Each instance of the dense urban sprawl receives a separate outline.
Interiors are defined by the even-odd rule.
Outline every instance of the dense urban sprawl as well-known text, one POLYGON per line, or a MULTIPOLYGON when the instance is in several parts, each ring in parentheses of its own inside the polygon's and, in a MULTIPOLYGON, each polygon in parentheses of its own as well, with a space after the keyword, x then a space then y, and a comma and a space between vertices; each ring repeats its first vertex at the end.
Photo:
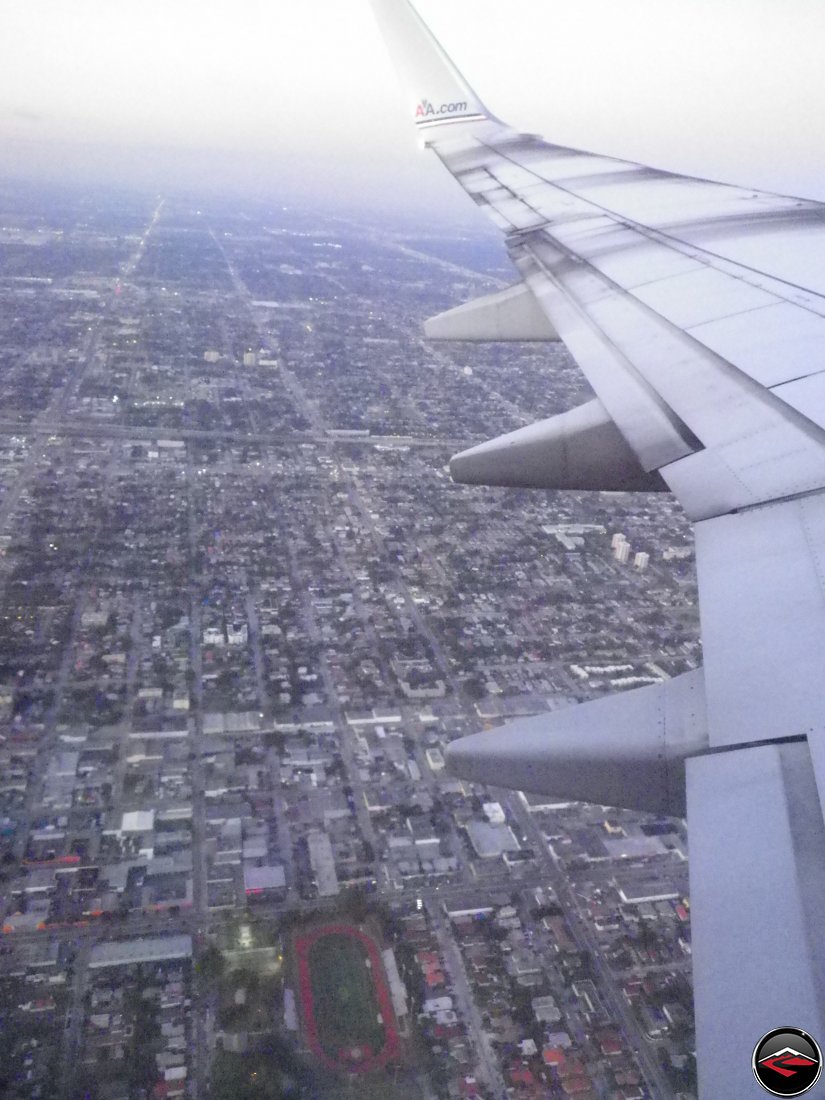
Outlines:
POLYGON ((506 260, 491 242, 276 207, 90 194, 0 187, 0 805, 0 1094, 12 1098, 131 1100, 138 1098, 351 1095, 309 1051, 295 946, 299 931, 346 919, 379 947, 402 1048, 377 1085, 366 1073, 356 1089, 375 1096, 614 1099, 695 1097, 686 837, 683 822, 469 784, 444 770, 444 749, 453 738, 625 688, 659 682, 698 664, 698 627, 690 529, 672 498, 468 488, 451 483, 446 462, 457 450, 587 400, 587 385, 561 345, 429 345, 420 337, 423 319, 511 279, 506 260))

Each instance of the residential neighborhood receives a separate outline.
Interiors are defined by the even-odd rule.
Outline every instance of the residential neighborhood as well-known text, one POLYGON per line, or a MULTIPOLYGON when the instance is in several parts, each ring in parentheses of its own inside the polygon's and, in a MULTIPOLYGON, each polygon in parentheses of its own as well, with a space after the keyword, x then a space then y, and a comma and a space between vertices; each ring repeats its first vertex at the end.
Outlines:
MULTIPOLYGON (((506 283, 509 268, 495 241, 444 234, 423 238, 314 211, 126 194, 104 199, 57 188, 31 191, 9 185, 0 194, 0 615, 0 1041, 0 1093, 12 1100, 128 1100, 231 1095, 237 1067, 294 1057, 290 1082, 315 1072, 299 975, 301 929, 351 927, 379 952, 400 1046, 384 1069, 387 1096, 607 1100, 687 1100, 696 1096, 685 822, 466 782, 444 766, 453 739, 636 686, 660 683, 699 664, 698 619, 690 528, 671 496, 485 489, 453 484, 446 465, 455 451, 586 400, 587 384, 561 345, 427 345, 420 332, 423 318, 506 283)), ((335 1096, 335 1075, 317 1085, 335 1096)))

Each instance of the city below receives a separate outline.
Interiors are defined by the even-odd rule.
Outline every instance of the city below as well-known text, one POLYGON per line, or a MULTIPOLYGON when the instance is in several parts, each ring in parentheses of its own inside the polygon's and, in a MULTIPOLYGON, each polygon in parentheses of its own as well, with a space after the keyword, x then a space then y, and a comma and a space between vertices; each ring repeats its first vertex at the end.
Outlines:
POLYGON ((696 1097, 686 830, 683 821, 470 784, 445 769, 445 747, 455 738, 631 687, 661 682, 700 664, 692 532, 671 496, 486 489, 453 484, 446 465, 454 452, 588 400, 587 383, 561 344, 428 345, 420 328, 427 317, 515 280, 501 247, 486 234, 426 233, 361 216, 259 204, 0 184, 0 778, 0 1096, 13 1100, 307 1099, 690 1100, 696 1097))

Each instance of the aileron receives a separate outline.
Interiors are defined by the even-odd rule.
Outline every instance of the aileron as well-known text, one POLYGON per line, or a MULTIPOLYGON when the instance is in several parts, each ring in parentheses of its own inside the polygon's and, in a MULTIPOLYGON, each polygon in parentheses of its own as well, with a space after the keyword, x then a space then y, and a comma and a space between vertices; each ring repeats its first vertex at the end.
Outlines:
POLYGON ((687 778, 693 951, 700 1095, 708 1100, 724 1097, 757 1099, 766 1095, 751 1075, 743 1074, 737 1063, 767 1031, 789 1021, 817 1036, 825 1029, 825 955, 821 933, 821 915, 825 908, 825 828, 807 744, 801 742, 746 749, 687 761, 687 778))

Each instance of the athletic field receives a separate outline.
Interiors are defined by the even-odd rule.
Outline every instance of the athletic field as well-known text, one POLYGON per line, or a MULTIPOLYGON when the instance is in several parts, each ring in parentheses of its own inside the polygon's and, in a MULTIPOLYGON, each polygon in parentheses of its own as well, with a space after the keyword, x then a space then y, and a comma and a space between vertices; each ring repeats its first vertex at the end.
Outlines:
POLYGON ((367 1072, 383 1066, 399 1052, 399 1041, 380 952, 372 937, 352 926, 328 925, 295 937, 302 1012, 307 1040, 311 1048, 329 1067, 350 1072, 367 1072))

